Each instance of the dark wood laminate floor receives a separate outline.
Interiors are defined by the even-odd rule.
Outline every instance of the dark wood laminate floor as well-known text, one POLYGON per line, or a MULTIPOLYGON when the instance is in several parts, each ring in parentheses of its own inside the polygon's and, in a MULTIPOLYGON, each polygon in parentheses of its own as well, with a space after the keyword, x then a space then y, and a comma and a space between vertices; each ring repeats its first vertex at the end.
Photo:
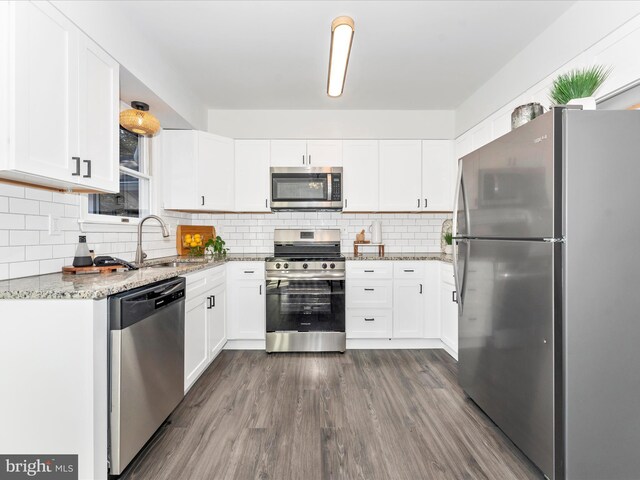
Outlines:
POLYGON ((456 363, 442 350, 351 350, 343 354, 267 354, 261 351, 224 351, 202 376, 170 418, 171 423, 163 428, 121 477, 126 480, 235 479, 313 480, 318 479, 519 479, 541 479, 542 475, 462 392, 456 382, 456 363))

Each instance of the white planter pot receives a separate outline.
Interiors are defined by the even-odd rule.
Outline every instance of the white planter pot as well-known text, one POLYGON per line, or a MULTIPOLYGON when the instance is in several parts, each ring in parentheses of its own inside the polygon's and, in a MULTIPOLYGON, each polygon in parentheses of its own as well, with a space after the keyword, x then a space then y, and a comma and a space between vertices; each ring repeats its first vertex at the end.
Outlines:
POLYGON ((444 253, 448 255, 451 255, 452 253, 452 245, 445 245, 443 250, 443 254, 444 253))
POLYGON ((568 102, 568 105, 582 105, 583 110, 596 110, 596 104, 595 97, 591 96, 592 97, 586 97, 573 99, 568 102))

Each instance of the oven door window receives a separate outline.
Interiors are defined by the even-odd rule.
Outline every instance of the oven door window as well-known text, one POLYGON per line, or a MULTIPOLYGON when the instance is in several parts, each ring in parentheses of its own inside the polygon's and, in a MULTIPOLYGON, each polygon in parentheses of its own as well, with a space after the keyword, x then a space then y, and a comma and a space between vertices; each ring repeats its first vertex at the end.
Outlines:
POLYGON ((328 199, 328 183, 326 174, 274 174, 272 176, 272 200, 289 202, 322 201, 328 199))
POLYGON ((345 331, 345 293, 343 280, 268 280, 267 285, 267 332, 290 331, 306 332, 317 331, 345 331))

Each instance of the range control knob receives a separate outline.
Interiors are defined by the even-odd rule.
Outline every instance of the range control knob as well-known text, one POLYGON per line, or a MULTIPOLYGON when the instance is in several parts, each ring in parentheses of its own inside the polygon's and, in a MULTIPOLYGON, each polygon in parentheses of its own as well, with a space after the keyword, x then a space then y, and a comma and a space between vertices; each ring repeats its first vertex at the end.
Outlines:
POLYGON ((288 263, 284 263, 284 266, 283 264, 284 269, 288 269, 289 268, 289 264, 288 263))
POLYGON ((327 267, 327 263, 323 263, 322 266, 323 269, 326 269, 327 267))
POLYGON ((308 264, 306 263, 303 264, 303 269, 307 269, 308 268, 308 264))
POLYGON ((331 269, 334 269, 336 265, 334 264, 336 263, 331 263, 330 266, 331 269))
POLYGON ((275 265, 276 269, 280 269, 281 265, 280 263, 276 263, 275 265))

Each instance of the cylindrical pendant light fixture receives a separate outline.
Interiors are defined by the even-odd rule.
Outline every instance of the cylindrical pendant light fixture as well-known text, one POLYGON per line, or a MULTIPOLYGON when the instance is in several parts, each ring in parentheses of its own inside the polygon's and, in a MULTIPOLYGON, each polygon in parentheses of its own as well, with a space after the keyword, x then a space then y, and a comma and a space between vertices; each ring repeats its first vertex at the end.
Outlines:
POLYGON ((157 118, 148 112, 149 108, 147 103, 136 101, 132 101, 131 104, 132 109, 125 110, 120 113, 120 125, 127 130, 139 135, 148 136, 154 136, 160 129, 160 124, 157 118))
POLYGON ((339 97, 343 92, 347 69, 354 33, 354 22, 352 18, 347 16, 341 16, 334 19, 331 26, 331 40, 328 79, 327 94, 332 97, 339 97))

